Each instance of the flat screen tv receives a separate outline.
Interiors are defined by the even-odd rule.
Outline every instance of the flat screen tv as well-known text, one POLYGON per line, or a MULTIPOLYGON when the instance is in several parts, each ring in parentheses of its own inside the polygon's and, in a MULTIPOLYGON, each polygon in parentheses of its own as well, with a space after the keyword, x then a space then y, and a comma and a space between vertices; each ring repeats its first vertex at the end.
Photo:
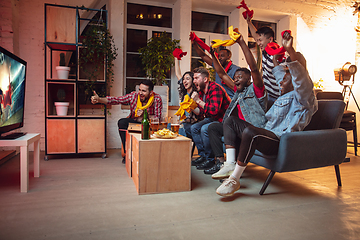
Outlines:
POLYGON ((24 134, 25 133, 21 133, 5 134, 15 129, 23 127, 24 121, 25 90, 26 74, 26 70, 27 62, 13 54, 0 46, 0 134, 0 138, 14 139, 24 134))

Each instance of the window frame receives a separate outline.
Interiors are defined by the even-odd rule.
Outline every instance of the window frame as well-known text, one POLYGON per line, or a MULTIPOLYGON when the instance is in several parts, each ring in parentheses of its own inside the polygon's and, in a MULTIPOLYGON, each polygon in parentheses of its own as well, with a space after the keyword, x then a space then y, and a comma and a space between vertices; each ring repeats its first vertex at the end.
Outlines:
MULTIPOLYGON (((155 3, 151 3, 145 4, 143 2, 133 1, 127 1, 126 4, 125 10, 126 14, 125 19, 126 19, 127 19, 127 4, 130 3, 139 4, 149 6, 161 7, 170 8, 172 11, 172 17, 171 22, 172 20, 171 28, 146 25, 140 25, 127 23, 127 20, 126 20, 125 25, 125 35, 126 33, 124 40, 125 52, 124 50, 125 56, 125 60, 126 58, 128 53, 132 54, 136 54, 140 55, 140 53, 136 52, 128 52, 127 49, 127 29, 142 30, 147 31, 147 40, 149 40, 152 36, 153 32, 161 32, 165 31, 172 34, 172 38, 173 38, 174 32, 174 6, 172 5, 164 4, 160 5, 155 3)), ((124 68, 124 86, 123 93, 126 94, 127 83, 127 79, 140 79, 138 80, 148 79, 145 77, 128 77, 127 74, 127 66, 125 61, 124 68)), ((174 72, 174 68, 172 66, 170 74, 170 78, 167 78, 164 80, 169 82, 169 103, 173 102, 172 98, 175 96, 171 96, 171 85, 172 76, 174 72)))

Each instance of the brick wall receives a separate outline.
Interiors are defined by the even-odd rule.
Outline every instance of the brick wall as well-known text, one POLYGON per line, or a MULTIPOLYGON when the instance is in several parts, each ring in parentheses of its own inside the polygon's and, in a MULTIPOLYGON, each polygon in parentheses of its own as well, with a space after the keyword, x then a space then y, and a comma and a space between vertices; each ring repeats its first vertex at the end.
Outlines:
POLYGON ((12 19, 13 19, 12 12, 12 5, 10 0, 2 0, 0 3, 0 23, 1 21, 0 28, 0 45, 6 49, 11 52, 13 52, 13 32, 12 19))

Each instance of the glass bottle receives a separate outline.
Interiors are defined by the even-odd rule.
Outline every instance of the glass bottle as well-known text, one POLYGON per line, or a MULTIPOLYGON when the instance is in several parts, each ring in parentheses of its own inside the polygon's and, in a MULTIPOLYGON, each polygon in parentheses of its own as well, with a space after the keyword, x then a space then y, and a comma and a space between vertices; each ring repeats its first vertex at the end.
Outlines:
POLYGON ((141 139, 145 140, 149 140, 150 138, 150 122, 148 116, 147 110, 145 109, 144 108, 143 119, 141 123, 141 139))

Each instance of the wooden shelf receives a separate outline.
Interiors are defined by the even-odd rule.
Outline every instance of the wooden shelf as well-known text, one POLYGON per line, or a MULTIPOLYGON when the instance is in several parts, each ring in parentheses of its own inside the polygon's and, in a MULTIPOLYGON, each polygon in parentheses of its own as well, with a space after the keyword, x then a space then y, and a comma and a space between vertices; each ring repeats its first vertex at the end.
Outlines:
MULTIPOLYGON (((45 132, 46 150, 46 154, 61 155, 95 153, 106 153, 106 108, 102 105, 88 105, 90 95, 86 94, 89 80, 85 79, 82 68, 79 67, 79 54, 83 48, 82 43, 79 41, 81 34, 76 32, 84 21, 80 21, 81 15, 86 12, 89 16, 93 16, 100 12, 107 14, 107 10, 95 9, 87 9, 79 7, 51 4, 45 3, 45 85, 46 89, 45 94, 45 117, 46 127, 45 132), (61 52, 65 54, 65 65, 70 67, 69 78, 60 80, 55 67, 59 65, 61 52), (56 110, 54 103, 60 100, 63 102, 69 102, 69 108, 66 116, 58 116, 56 110), (65 99, 60 96, 65 94, 65 99), (59 92, 60 89, 64 90, 59 92)), ((101 80, 96 81, 93 89, 102 94, 106 93, 106 82, 105 65, 102 71, 101 80)), ((86 65, 87 69, 93 66, 86 65)))

